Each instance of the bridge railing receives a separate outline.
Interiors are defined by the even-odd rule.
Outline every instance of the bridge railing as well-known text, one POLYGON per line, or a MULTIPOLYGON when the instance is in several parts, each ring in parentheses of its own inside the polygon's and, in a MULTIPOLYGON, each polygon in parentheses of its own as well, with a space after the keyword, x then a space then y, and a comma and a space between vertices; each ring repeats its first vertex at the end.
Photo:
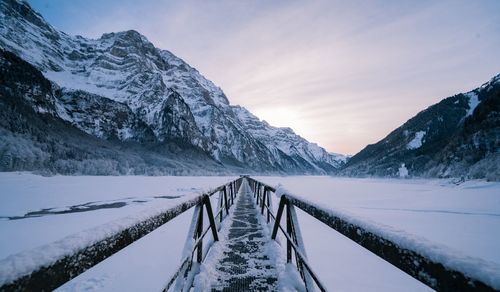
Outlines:
MULTIPOLYGON (((216 219, 220 222, 227 214, 243 178, 239 178, 205 193, 180 203, 169 209, 114 232, 97 241, 77 249, 68 251, 66 255, 55 258, 49 263, 24 272, 15 279, 4 279, 0 284, 0 291, 51 291, 72 279, 136 241, 193 207, 196 209, 194 213, 197 219, 190 233, 194 240, 193 248, 190 255, 186 257, 167 285, 166 290, 179 275, 180 271, 184 271, 191 266, 196 251, 196 261, 200 262, 203 258, 203 239, 210 230, 214 240, 218 240, 216 219), (219 192, 218 212, 214 215, 212 210, 210 198, 219 192), (207 212, 209 223, 209 227, 203 231, 203 207, 207 212)), ((17 266, 14 260, 10 265, 17 266)))
POLYGON ((381 232, 374 231, 348 219, 336 215, 328 210, 290 194, 281 194, 279 206, 276 216, 273 214, 271 193, 276 193, 276 189, 268 185, 251 178, 248 178, 257 201, 268 222, 274 221, 272 236, 275 240, 279 230, 283 233, 287 241, 287 262, 292 262, 292 251, 295 255, 296 266, 305 284, 307 290, 311 292, 311 278, 321 291, 326 291, 326 287, 320 282, 318 276, 313 271, 307 259, 294 207, 298 208, 350 239, 429 287, 438 291, 499 291, 484 281, 472 276, 468 273, 439 260, 447 257, 438 255, 431 257, 424 254, 419 250, 406 247, 401 247, 398 243, 381 232), (281 225, 281 220, 286 209, 286 231, 281 225))
POLYGON ((278 231, 281 231, 287 242, 287 263, 293 263, 293 254, 295 257, 295 265, 303 281, 307 291, 314 291, 315 284, 321 291, 326 291, 326 287, 321 281, 308 262, 307 257, 294 206, 285 200, 280 200, 277 215, 274 215, 272 203, 271 193, 276 191, 274 188, 263 183, 248 177, 248 180, 255 197, 257 205, 260 207, 261 213, 266 219, 268 223, 274 222, 272 235, 272 239, 276 240, 278 231), (286 208, 286 230, 281 225, 281 219, 286 208))
POLYGON ((206 246, 204 249, 204 240, 207 234, 211 231, 213 241, 218 241, 218 231, 221 226, 220 224, 229 214, 230 209, 233 204, 237 193, 242 183, 243 177, 240 178, 216 189, 213 193, 204 196, 203 202, 195 207, 184 249, 180 266, 172 276, 163 291, 166 292, 171 288, 175 291, 189 291, 192 285, 193 276, 199 272, 199 266, 203 261, 212 244, 210 240, 206 240, 206 246), (216 193, 219 193, 217 205, 217 212, 215 216, 213 214, 210 197, 216 193), (209 223, 204 230, 204 217, 203 206, 205 206, 209 223), (196 262, 193 261, 196 252, 196 262))

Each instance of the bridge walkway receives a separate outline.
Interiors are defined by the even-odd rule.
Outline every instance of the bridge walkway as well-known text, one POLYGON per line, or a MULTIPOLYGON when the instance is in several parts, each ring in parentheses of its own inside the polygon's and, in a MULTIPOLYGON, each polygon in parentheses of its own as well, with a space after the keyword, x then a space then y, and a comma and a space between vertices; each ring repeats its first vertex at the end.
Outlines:
POLYGON ((277 278, 276 261, 276 256, 272 256, 273 248, 276 243, 272 241, 268 230, 266 224, 258 210, 251 190, 248 184, 245 180, 240 188, 240 192, 236 197, 235 206, 229 222, 229 229, 223 235, 219 243, 219 247, 212 247, 223 252, 216 253, 216 256, 209 261, 215 263, 215 275, 217 279, 213 282, 212 291, 222 291, 226 292, 237 291, 271 291, 276 290, 277 278))

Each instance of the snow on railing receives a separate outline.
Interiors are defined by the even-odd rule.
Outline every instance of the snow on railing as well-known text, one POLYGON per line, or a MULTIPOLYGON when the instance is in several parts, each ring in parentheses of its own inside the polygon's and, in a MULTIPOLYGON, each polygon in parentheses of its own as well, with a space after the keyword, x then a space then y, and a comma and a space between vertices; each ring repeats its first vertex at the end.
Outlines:
POLYGON ((202 204, 196 206, 193 215, 187 238, 184 246, 182 258, 180 266, 170 279, 163 291, 167 292, 172 286, 174 291, 189 291, 192 285, 195 276, 199 271, 200 263, 203 261, 214 241, 218 241, 218 236, 217 232, 221 226, 220 224, 229 214, 230 207, 234 204, 234 199, 242 183, 242 177, 224 186, 219 190, 214 192, 219 192, 219 201, 217 205, 218 211, 214 217, 209 197, 205 195, 202 204), (203 205, 206 207, 207 215, 209 222, 209 226, 203 231, 203 205), (212 232, 212 240, 208 241, 205 248, 203 246, 203 240, 210 229, 212 232), (193 263, 195 251, 196 253, 196 262, 193 263), (217 217, 220 220, 217 222, 217 217))
POLYGON ((271 239, 276 240, 278 230, 281 230, 287 241, 287 263, 291 264, 293 259, 292 254, 292 249, 295 256, 295 264, 300 276, 304 283, 305 289, 309 292, 314 291, 314 284, 322 291, 326 291, 326 287, 321 281, 308 262, 306 253, 296 213, 293 205, 289 204, 285 201, 281 199, 276 217, 273 213, 272 201, 270 197, 270 192, 275 192, 274 188, 248 177, 257 205, 260 204, 261 214, 267 218, 269 224, 273 219, 274 225, 271 239), (286 206, 286 232, 280 224, 283 212, 286 206))
MULTIPOLYGON (((221 204, 228 213, 227 199, 228 193, 232 201, 237 188, 241 185, 242 177, 200 195, 191 196, 173 207, 163 208, 153 208, 148 211, 133 215, 69 236, 57 241, 37 248, 12 255, 0 261, 0 291, 49 291, 58 287, 94 266, 124 248, 178 216, 194 206, 200 206, 199 211, 205 205, 210 223, 209 228, 202 233, 200 219, 196 225, 196 234, 193 252, 198 249, 198 262, 202 257, 203 237, 211 228, 214 240, 217 240, 217 231, 215 227, 215 221, 217 217, 223 218, 223 209, 221 208, 216 216, 213 216, 209 198, 218 192, 224 194, 226 204, 221 204)), ((179 270, 183 270, 192 263, 192 255, 186 263, 182 263, 179 270)), ((168 285, 170 285, 177 276, 175 273, 168 285)), ((198 212, 198 219, 202 217, 202 212, 198 212)))
POLYGON ((278 229, 282 231, 287 240, 287 261, 291 262, 291 248, 295 249, 296 265, 309 292, 311 285, 310 275, 322 291, 326 290, 312 270, 307 261, 304 246, 297 228, 298 224, 293 205, 352 240, 419 281, 438 291, 500 291, 500 280, 499 267, 484 260, 461 255, 452 251, 447 247, 431 243, 426 240, 389 227, 369 222, 365 222, 344 212, 325 208, 297 196, 291 194, 282 188, 277 189, 248 177, 257 198, 257 202, 267 209, 267 218, 271 217, 275 220, 272 236, 275 240, 278 229), (269 208, 269 192, 274 192, 276 196, 280 198, 280 204, 276 217, 272 213, 272 208, 269 208), (280 224, 281 218, 286 207, 287 213, 287 223, 286 232, 280 224))

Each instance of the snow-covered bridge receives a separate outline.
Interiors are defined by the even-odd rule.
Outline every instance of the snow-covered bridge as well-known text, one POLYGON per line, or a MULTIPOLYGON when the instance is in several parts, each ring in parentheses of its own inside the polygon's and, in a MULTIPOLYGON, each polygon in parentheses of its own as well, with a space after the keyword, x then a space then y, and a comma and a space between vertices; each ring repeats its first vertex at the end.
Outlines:
POLYGON ((212 288, 216 290, 233 291, 266 291, 275 290, 278 274, 276 267, 276 258, 269 246, 270 239, 266 224, 262 219, 254 201, 254 197, 248 185, 245 181, 241 186, 238 198, 235 201, 235 205, 225 230, 224 235, 220 240, 220 245, 213 248, 219 250, 212 253, 209 259, 210 263, 205 266, 212 266, 214 270, 205 270, 197 277, 204 278, 210 281, 212 278, 216 278, 215 284, 212 288))
POLYGON ((330 210, 257 181, 247 176, 243 176, 237 179, 199 196, 184 201, 175 207, 144 215, 136 220, 126 222, 117 229, 99 232, 87 241, 69 242, 60 242, 55 249, 14 256, 4 260, 0 280, 0 291, 42 291, 56 288, 188 210, 194 208, 193 216, 179 267, 174 274, 166 277, 165 291, 207 291, 270 291, 288 288, 304 291, 335 289, 324 285, 308 262, 295 209, 298 208, 359 244, 428 286, 439 291, 498 291, 497 279, 489 277, 472 261, 451 255, 440 249, 433 249, 408 240, 341 213, 330 210), (279 206, 273 209, 271 196, 279 195, 279 206), (40 260, 40 254, 47 254, 40 260))

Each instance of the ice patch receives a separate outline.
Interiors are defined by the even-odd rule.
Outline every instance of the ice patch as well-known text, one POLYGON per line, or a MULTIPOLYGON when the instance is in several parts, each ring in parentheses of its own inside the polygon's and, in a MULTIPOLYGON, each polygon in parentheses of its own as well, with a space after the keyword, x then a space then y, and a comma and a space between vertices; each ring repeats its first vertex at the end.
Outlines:
POLYGON ((425 131, 419 131, 415 133, 415 135, 414 139, 410 141, 407 145, 407 149, 410 150, 417 149, 421 147, 423 143, 422 139, 423 139, 426 133, 425 131))

